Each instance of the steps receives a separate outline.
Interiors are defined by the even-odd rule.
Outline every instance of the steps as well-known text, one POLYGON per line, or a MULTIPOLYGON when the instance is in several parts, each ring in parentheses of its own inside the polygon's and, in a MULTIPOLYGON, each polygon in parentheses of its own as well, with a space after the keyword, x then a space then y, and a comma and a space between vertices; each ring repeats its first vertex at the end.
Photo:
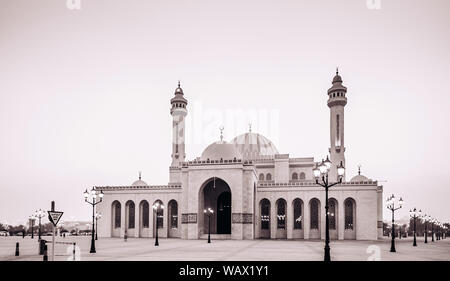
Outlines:
MULTIPOLYGON (((211 234, 211 240, 231 240, 231 234, 211 234)), ((208 234, 204 234, 200 235, 199 239, 207 240, 208 238, 208 234)))

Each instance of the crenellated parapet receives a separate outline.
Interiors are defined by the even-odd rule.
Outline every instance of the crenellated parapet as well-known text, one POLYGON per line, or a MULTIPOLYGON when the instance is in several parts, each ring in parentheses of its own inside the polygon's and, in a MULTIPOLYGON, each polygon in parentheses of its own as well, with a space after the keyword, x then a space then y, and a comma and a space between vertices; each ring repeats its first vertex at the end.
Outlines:
POLYGON ((94 188, 97 190, 108 191, 129 190, 168 190, 181 189, 181 184, 176 183, 178 184, 160 185, 155 185, 135 186, 95 186, 94 188))
POLYGON ((245 160, 239 159, 233 158, 235 159, 226 159, 212 160, 208 159, 204 160, 197 160, 197 159, 190 161, 183 162, 181 163, 181 167, 197 166, 210 165, 233 165, 237 164, 248 165, 253 165, 253 161, 251 160, 245 160))
MULTIPOLYGON (((258 182, 257 188, 261 188, 284 187, 320 187, 315 183, 316 182, 311 180, 309 181, 291 181, 286 183, 268 182, 258 182)), ((340 187, 359 186, 378 186, 378 182, 376 181, 368 180, 370 181, 352 182, 344 182, 336 186, 337 187, 342 186, 340 187)))

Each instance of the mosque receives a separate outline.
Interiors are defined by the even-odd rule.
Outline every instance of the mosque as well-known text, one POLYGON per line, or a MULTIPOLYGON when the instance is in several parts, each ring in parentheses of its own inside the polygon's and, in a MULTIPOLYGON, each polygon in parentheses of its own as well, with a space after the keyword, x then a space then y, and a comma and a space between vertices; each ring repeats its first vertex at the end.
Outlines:
MULTIPOLYGON (((291 158, 289 154, 280 153, 273 143, 263 135, 249 131, 227 142, 222 138, 206 147, 200 157, 186 161, 185 131, 185 119, 188 113, 188 102, 179 83, 171 102, 170 114, 173 118, 173 131, 172 160, 169 170, 169 183, 165 185, 149 185, 140 178, 129 186, 96 186, 95 189, 104 191, 103 201, 97 205, 97 211, 103 215, 98 222, 98 237, 154 237, 158 230, 158 237, 174 237, 184 239, 203 239, 207 237, 209 222, 212 239, 325 239, 325 189, 316 184, 313 171, 318 163, 313 157, 291 158)), ((329 215, 330 239, 375 240, 382 237, 382 187, 377 181, 369 179, 359 173, 347 182, 345 173, 342 183, 331 188, 329 194, 329 215)), ((330 141, 329 156, 332 163, 329 173, 330 181, 338 181, 337 164, 342 163, 345 167, 344 118, 344 109, 347 102, 347 88, 343 86, 341 77, 337 70, 331 88, 327 91, 328 99, 327 104, 330 109, 330 141)))

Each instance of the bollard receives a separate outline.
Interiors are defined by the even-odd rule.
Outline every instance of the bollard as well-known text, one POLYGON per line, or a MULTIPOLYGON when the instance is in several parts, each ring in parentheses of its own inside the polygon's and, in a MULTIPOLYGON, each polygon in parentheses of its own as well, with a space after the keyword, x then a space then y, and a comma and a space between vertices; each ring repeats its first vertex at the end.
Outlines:
POLYGON ((76 243, 74 241, 73 246, 73 261, 77 260, 76 259, 75 252, 76 247, 76 243))
POLYGON ((19 242, 16 242, 16 245, 15 256, 19 256, 19 242))
POLYGON ((44 245, 43 260, 44 261, 48 261, 48 258, 47 245, 44 245))
POLYGON ((39 255, 43 255, 44 253, 44 248, 46 244, 47 241, 43 239, 42 238, 39 242, 39 255))

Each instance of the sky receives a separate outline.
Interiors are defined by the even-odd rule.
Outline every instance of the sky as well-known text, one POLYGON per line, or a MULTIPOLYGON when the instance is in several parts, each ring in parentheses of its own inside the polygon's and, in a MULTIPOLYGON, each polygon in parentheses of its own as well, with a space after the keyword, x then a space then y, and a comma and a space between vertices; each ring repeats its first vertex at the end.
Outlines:
MULTIPOLYGON (((450 193, 450 165, 448 149, 450 110, 450 89, 448 82, 450 63, 450 0, 373 0, 316 0, 312 1, 288 0, 203 0, 80 0, 80 7, 67 5, 66 0, 0 0, 0 222, 23 223, 37 208, 48 210, 53 199, 57 210, 65 211, 63 220, 89 220, 91 207, 83 200, 82 192, 94 186, 109 185, 130 185, 142 170, 143 180, 150 184, 167 184, 171 159, 171 127, 170 102, 179 79, 188 103, 186 159, 191 160, 200 155, 208 144, 219 139, 219 127, 224 125, 224 139, 228 140, 248 130, 248 124, 252 122, 252 131, 261 133, 273 141, 281 153, 289 153, 291 157, 314 157, 317 161, 326 156, 329 146, 329 111, 326 94, 337 66, 347 88, 348 103, 345 109, 345 136, 347 180, 356 174, 360 164, 362 174, 384 185, 384 198, 391 194, 403 197, 405 204, 396 216, 407 217, 409 209, 416 207, 441 221, 450 221, 450 209, 446 207, 450 193)), ((389 211, 383 206, 384 219, 390 219, 389 211)))

